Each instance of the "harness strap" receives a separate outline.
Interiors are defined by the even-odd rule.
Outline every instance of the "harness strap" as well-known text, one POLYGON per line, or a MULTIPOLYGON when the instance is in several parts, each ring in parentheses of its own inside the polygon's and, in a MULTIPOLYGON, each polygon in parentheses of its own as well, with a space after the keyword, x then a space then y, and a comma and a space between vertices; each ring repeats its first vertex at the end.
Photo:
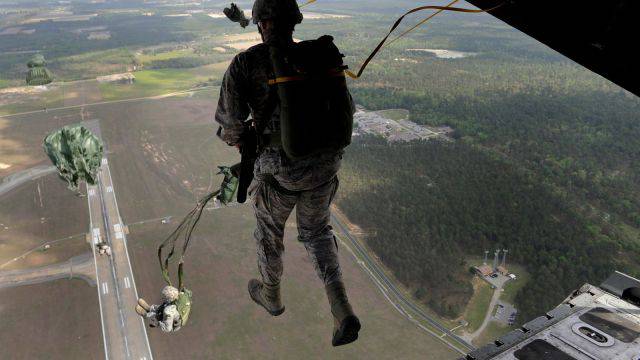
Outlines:
MULTIPOLYGON (((301 81, 311 79, 314 77, 312 76, 297 75, 293 76, 289 76, 277 77, 274 79, 268 79, 268 85, 274 85, 282 83, 290 82, 295 81, 301 81)), ((346 66, 341 67, 329 70, 326 74, 322 74, 330 77, 344 77, 345 75, 346 66)))

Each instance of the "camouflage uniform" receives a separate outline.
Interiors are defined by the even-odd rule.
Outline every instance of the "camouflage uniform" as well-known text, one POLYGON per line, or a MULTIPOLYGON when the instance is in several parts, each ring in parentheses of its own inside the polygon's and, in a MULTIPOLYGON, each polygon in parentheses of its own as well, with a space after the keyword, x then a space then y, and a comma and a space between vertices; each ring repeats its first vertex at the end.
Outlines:
MULTIPOLYGON (((258 251, 258 265, 265 285, 278 285, 283 271, 281 256, 284 250, 283 237, 285 223, 295 205, 300 241, 304 244, 318 274, 326 286, 342 279, 337 254, 337 246, 330 227, 330 205, 338 187, 337 173, 339 169, 342 151, 322 154, 298 161, 291 161, 280 148, 266 148, 260 153, 254 168, 255 179, 250 189, 253 198, 257 224, 255 235, 258 251), (265 180, 271 176, 286 192, 265 180)), ((221 139, 231 145, 238 144, 244 128, 243 123, 250 114, 257 123, 266 125, 264 134, 279 132, 279 102, 276 88, 268 85, 268 79, 274 77, 267 44, 259 44, 237 55, 233 60, 224 77, 215 119, 222 126, 221 139)))

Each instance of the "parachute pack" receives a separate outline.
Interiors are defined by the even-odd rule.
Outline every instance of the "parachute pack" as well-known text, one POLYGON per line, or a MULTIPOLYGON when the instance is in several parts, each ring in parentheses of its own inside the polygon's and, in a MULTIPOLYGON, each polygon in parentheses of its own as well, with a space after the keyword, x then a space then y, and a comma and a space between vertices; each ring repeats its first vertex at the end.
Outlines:
POLYGON ((280 136, 281 146, 290 159, 299 159, 327 151, 342 149, 350 144, 353 125, 353 103, 348 91, 344 71, 348 68, 343 63, 343 56, 335 45, 331 36, 325 35, 317 39, 299 42, 286 47, 271 45, 269 49, 274 70, 275 78, 268 81, 270 86, 277 86, 280 103, 280 136))
POLYGON ((103 154, 103 146, 102 141, 98 138, 89 130, 83 126, 79 125, 73 126, 66 126, 49 134, 43 141, 44 150, 52 162, 56 167, 61 178, 67 181, 69 189, 74 191, 78 191, 78 185, 81 180, 85 180, 89 185, 95 185, 97 181, 97 176, 103 154))

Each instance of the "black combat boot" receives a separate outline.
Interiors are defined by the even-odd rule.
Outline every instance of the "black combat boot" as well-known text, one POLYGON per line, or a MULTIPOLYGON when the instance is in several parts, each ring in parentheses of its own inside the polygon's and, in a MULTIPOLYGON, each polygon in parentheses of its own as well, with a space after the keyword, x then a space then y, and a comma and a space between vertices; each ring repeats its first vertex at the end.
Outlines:
POLYGON ((268 313, 274 316, 280 315, 284 312, 285 308, 281 303, 280 292, 280 285, 268 285, 256 279, 251 279, 248 284, 248 290, 252 300, 266 309, 268 313))
POLYGON ((357 340, 359 331, 361 327, 359 320, 355 315, 348 300, 343 282, 340 280, 330 284, 325 287, 334 320, 334 326, 332 344, 334 346, 339 346, 348 344, 357 340))

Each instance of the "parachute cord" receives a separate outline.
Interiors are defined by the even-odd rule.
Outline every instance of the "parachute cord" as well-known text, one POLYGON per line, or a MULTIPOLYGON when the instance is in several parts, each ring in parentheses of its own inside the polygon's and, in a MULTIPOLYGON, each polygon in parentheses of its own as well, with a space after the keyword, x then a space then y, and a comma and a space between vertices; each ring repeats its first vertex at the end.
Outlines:
MULTIPOLYGON (((344 73, 353 79, 358 79, 371 61, 384 46, 387 40, 393 32, 400 24, 406 16, 424 10, 438 10, 438 11, 420 22, 415 26, 411 28, 392 40, 391 43, 404 36, 419 26, 425 23, 441 12, 446 11, 469 13, 478 13, 489 12, 503 5, 505 3, 500 3, 500 4, 491 8, 486 10, 478 9, 471 9, 452 7, 448 5, 446 6, 423 6, 412 9, 408 11, 398 18, 385 37, 384 37, 361 65, 357 73, 354 73, 346 69, 344 73)), ((450 4, 450 5, 456 2, 457 0, 450 4)))
MULTIPOLYGON (((384 45, 383 45, 381 49, 383 49, 392 44, 399 39, 403 37, 414 30, 430 20, 432 18, 444 11, 445 10, 440 9, 435 12, 424 19, 412 27, 402 33, 384 45)), ((446 7, 450 7, 459 1, 460 0, 453 0, 453 1, 446 5, 446 7)))
POLYGON ((220 189, 206 195, 198 201, 197 205, 185 216, 178 226, 158 247, 158 257, 163 278, 168 285, 172 285, 169 272, 169 262, 175 252, 176 244, 181 237, 184 239, 178 267, 178 289, 183 290, 183 266, 184 256, 186 252, 193 232, 201 216, 204 209, 211 199, 215 198, 220 193, 220 189), (164 258, 162 253, 165 246, 172 246, 169 252, 164 258))

